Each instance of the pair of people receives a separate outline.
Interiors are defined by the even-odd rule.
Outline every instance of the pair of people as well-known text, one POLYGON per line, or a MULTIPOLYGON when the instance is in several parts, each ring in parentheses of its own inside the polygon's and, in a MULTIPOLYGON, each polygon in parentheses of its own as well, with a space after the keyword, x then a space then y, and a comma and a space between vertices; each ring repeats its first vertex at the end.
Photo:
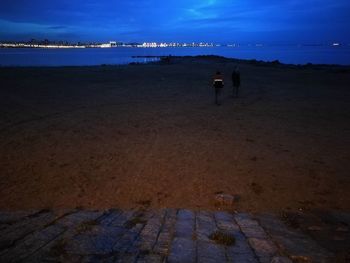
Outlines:
MULTIPOLYGON (((224 87, 224 82, 223 75, 218 71, 213 77, 213 86, 215 90, 215 103, 218 105, 220 105, 220 99, 223 87, 224 87)), ((238 67, 236 67, 232 73, 231 78, 232 76, 233 93, 233 97, 238 97, 239 90, 240 84, 240 73, 238 67)))

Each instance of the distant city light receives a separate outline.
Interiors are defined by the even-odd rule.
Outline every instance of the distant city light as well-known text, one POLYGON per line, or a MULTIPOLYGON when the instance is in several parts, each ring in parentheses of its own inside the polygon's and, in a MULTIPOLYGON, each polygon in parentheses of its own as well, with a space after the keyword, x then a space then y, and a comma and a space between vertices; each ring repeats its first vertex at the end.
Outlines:
POLYGON ((195 42, 189 43, 173 43, 175 42, 169 43, 162 43, 150 42, 146 42, 141 45, 137 45, 137 47, 146 48, 157 48, 176 47, 212 47, 215 45, 212 43, 202 43, 204 42, 196 43, 195 42))
POLYGON ((56 48, 86 48, 85 46, 73 45, 56 45, 48 44, 50 45, 40 44, 34 44, 16 43, 0 43, 0 47, 7 48, 56 48))
MULTIPOLYGON (((114 41, 110 41, 107 43, 95 43, 83 44, 85 43, 70 44, 66 42, 51 42, 47 40, 41 41, 32 40, 28 42, 20 42, 0 43, 0 48, 50 48, 54 49, 63 48, 113 48, 121 47, 126 48, 193 48, 201 48, 224 47, 237 48, 245 46, 250 47, 264 47, 267 45, 260 43, 250 43, 242 45, 237 43, 225 44, 212 43, 202 42, 197 43, 195 42, 188 43, 170 42, 169 43, 165 42, 154 42, 134 43, 125 43, 114 41)), ((319 46, 329 45, 334 47, 338 47, 347 44, 343 44, 336 42, 329 44, 319 44, 319 46)), ((305 46, 301 44, 296 45, 299 47, 305 46)))
POLYGON ((221 45, 210 43, 206 43, 202 42, 198 43, 193 42, 191 43, 181 43, 173 42, 169 43, 163 42, 159 43, 155 42, 144 42, 143 44, 131 43, 130 44, 115 42, 117 41, 110 41, 109 43, 89 44, 58 44, 36 43, 17 43, 19 42, 11 43, 0 43, 0 47, 7 48, 112 48, 116 47, 151 48, 156 48, 179 47, 208 47, 221 46, 221 45))

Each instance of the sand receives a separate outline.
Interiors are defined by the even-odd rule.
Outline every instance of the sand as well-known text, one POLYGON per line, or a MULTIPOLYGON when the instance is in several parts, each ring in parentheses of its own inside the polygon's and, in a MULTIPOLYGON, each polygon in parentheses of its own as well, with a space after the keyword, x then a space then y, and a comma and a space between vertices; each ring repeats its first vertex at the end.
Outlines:
POLYGON ((231 61, 218 58, 178 58, 169 64, 81 67, 35 68, 0 68, 0 210, 83 207, 100 209, 113 207, 128 208, 143 206, 158 208, 166 207, 216 210, 215 193, 223 193, 240 196, 233 209, 253 212, 308 209, 329 209, 350 210, 350 71, 332 67, 299 67, 231 61), (221 107, 215 105, 211 77, 216 70, 221 70, 225 76, 226 84, 221 107), (236 64, 240 67, 242 82, 240 98, 232 98, 230 74, 236 64))

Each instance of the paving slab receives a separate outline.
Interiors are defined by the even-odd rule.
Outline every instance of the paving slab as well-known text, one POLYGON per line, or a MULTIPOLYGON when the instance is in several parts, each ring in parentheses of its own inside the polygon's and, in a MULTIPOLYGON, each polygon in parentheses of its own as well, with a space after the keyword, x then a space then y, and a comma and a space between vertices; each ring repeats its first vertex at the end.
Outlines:
POLYGON ((161 210, 159 211, 155 211, 153 216, 149 219, 144 227, 141 232, 136 242, 135 242, 137 247, 139 248, 142 253, 151 253, 157 241, 161 228, 164 223, 166 212, 165 210, 161 210))
POLYGON ((332 262, 333 254, 320 246, 310 237, 299 231, 295 229, 292 229, 284 224, 276 215, 269 214, 266 214, 258 216, 260 223, 269 234, 274 241, 278 244, 279 248, 285 252, 291 259, 296 260, 310 262, 332 262))
POLYGON ((179 262, 189 263, 196 262, 196 243, 193 239, 187 238, 175 237, 172 242, 170 253, 168 258, 168 262, 171 263, 181 263, 179 262))
POLYGON ((221 262, 225 262, 226 261, 225 248, 224 246, 217 244, 213 242, 209 242, 200 240, 197 243, 197 256, 198 262, 209 263, 221 262))
POLYGON ((182 209, 178 211, 177 215, 177 219, 175 225, 174 235, 175 237, 192 239, 195 228, 195 213, 191 211, 187 210, 182 210, 182 209))
POLYGON ((153 250, 156 253, 165 256, 168 254, 173 236, 175 224, 176 222, 176 210, 174 209, 167 209, 166 211, 166 215, 164 219, 164 222, 159 233, 158 238, 153 250))
POLYGON ((253 249, 258 258, 259 258, 260 262, 270 262, 274 256, 276 256, 278 253, 277 247, 275 245, 272 241, 268 239, 254 238, 248 238, 248 241, 250 245, 253 249))
POLYGON ((252 254, 235 254, 234 256, 230 255, 227 260, 227 262, 234 263, 259 263, 258 259, 252 254))
POLYGON ((7 249, 11 249, 11 247, 16 245, 16 242, 24 238, 28 235, 43 228, 57 219, 58 216, 54 213, 50 211, 42 211, 25 218, 4 229, 0 233, 0 255, 8 252, 4 251, 7 249))
POLYGON ((27 217, 38 213, 40 211, 36 210, 31 210, 29 211, 14 211, 16 212, 4 211, 0 212, 0 225, 8 224, 12 224, 21 220, 27 217))
POLYGON ((236 232, 233 234, 235 239, 235 244, 232 246, 227 247, 227 256, 232 259, 237 257, 237 255, 247 255, 247 256, 255 258, 255 254, 246 237, 240 232, 236 232))
MULTIPOLYGON (((279 217, 273 214, 252 215, 248 213, 236 213, 220 211, 194 211, 183 209, 140 210, 129 210, 111 209, 103 211, 73 210, 64 213, 55 211, 17 212, 12 215, 7 212, 0 213, 4 228, 0 228, 0 245, 0 262, 143 262, 218 262, 261 263, 321 262, 334 262, 334 255, 325 248, 321 246, 309 235, 297 229, 292 229, 279 217), (228 243, 226 238, 231 238, 228 243), (215 232, 216 238, 212 237, 215 232)), ((329 215, 345 229, 348 218, 346 213, 333 214, 329 215)))
POLYGON ((196 233, 195 237, 197 240, 204 241, 210 241, 210 235, 214 233, 218 230, 213 213, 200 211, 196 215, 196 233))
POLYGON ((76 235, 81 232, 82 227, 93 222, 103 214, 103 212, 95 211, 84 211, 80 210, 82 211, 77 211, 62 218, 55 223, 55 226, 66 228, 64 232, 56 238, 49 242, 39 250, 25 258, 25 262, 55 262, 57 259, 62 262, 65 257, 65 261, 74 261, 74 259, 79 257, 76 255, 73 256, 71 255, 68 257, 65 247, 69 241, 76 235))
POLYGON ((94 255, 98 254, 100 255, 112 253, 115 245, 120 237, 125 233, 125 229, 120 227, 114 227, 95 225, 97 226, 92 226, 91 230, 85 232, 77 235, 72 238, 65 247, 66 252, 70 254, 87 255, 94 255))

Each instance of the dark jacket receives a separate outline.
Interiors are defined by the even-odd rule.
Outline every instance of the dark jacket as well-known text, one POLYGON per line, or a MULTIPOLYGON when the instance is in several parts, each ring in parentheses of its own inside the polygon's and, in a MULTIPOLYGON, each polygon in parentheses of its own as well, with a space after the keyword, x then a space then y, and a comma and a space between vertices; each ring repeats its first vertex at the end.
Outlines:
POLYGON ((233 87, 234 86, 239 87, 240 85, 241 80, 240 79, 240 73, 236 71, 233 71, 232 76, 233 87))

